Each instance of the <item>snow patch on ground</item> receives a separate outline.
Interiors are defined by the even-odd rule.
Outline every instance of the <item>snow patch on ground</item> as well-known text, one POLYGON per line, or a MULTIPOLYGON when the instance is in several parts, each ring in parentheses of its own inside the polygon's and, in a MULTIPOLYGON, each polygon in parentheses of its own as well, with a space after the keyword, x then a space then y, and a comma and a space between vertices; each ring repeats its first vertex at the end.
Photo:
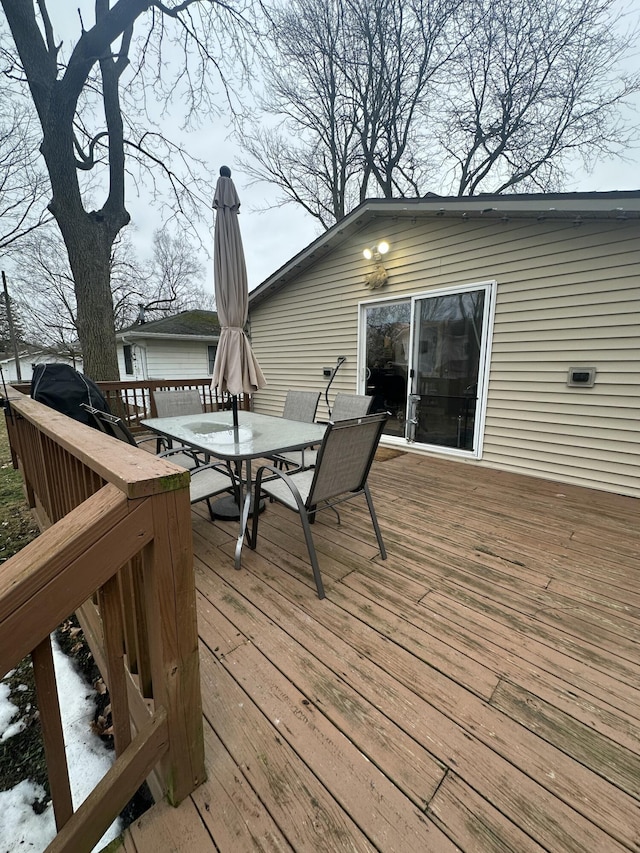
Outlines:
MULTIPOLYGON (((54 661, 74 809, 78 808, 111 766, 114 756, 91 730, 94 708, 94 692, 78 672, 70 658, 61 651, 55 638, 52 634, 54 661)), ((38 816, 31 805, 44 796, 44 789, 25 779, 11 790, 0 793, 0 853, 42 853, 57 833, 51 804, 38 816)), ((8 738, 17 732, 21 722, 14 719, 18 709, 9 701, 9 686, 0 683, 0 739, 8 738)), ((121 833, 121 822, 118 818, 93 849, 99 851, 121 833)))
POLYGON ((0 682, 0 742, 6 740, 21 731, 24 727, 24 722, 20 720, 14 721, 15 716, 19 711, 18 707, 13 704, 10 699, 10 689, 8 685, 0 682))

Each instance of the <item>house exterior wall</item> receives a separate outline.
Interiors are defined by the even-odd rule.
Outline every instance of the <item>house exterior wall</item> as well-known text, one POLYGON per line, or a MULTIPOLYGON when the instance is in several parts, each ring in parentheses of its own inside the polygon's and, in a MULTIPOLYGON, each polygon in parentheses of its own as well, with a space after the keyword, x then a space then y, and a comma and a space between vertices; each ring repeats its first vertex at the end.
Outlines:
MULTIPOLYGON (((78 359, 74 362, 70 359, 63 356, 47 354, 34 354, 19 358, 21 377, 19 381, 24 382, 30 382, 33 377, 33 366, 43 363, 62 363, 67 364, 80 372, 83 372, 83 363, 81 359, 78 359)), ((3 360, 2 365, 4 379, 7 384, 18 381, 15 358, 3 360)))
MULTIPOLYGON (((483 452, 481 460, 467 462, 640 497, 640 225, 634 220, 584 221, 580 226, 565 218, 545 221, 434 218, 416 220, 381 218, 365 226, 359 234, 319 258, 314 265, 250 310, 252 345, 269 384, 253 398, 256 411, 280 415, 287 388, 326 388, 322 368, 335 366, 338 354, 347 356, 330 389, 330 402, 336 391, 358 391, 357 360, 358 304, 376 298, 398 297, 444 287, 496 280, 497 295, 483 452), (384 238, 392 245, 384 261, 390 280, 381 290, 369 291, 363 280, 373 266, 362 258, 362 249, 384 238), (571 366, 595 366, 597 373, 594 388, 569 388, 565 380, 571 366)), ((327 415, 323 398, 317 416, 327 415)))
POLYGON ((121 379, 162 379, 203 378, 210 375, 208 361, 208 347, 213 342, 161 339, 148 339, 131 340, 133 347, 133 361, 134 375, 126 374, 124 356, 124 344, 118 343, 118 359, 121 379))

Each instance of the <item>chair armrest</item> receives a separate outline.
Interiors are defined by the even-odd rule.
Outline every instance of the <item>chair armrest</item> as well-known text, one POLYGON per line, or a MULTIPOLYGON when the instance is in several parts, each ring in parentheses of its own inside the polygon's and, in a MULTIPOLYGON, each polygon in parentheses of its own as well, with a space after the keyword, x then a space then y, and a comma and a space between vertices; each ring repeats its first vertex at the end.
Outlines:
MULTIPOLYGON (((172 447, 157 454, 158 457, 170 459, 172 455, 185 455, 194 460, 194 467, 198 467, 203 466, 203 457, 199 456, 197 451, 187 446, 180 446, 178 447, 172 447)), ((204 459, 205 465, 208 461, 208 457, 204 459)))
POLYGON ((137 445, 140 446, 146 443, 151 441, 156 442, 156 447, 166 446, 166 441, 162 436, 154 435, 150 435, 152 436, 140 437, 136 436, 135 440, 137 445))

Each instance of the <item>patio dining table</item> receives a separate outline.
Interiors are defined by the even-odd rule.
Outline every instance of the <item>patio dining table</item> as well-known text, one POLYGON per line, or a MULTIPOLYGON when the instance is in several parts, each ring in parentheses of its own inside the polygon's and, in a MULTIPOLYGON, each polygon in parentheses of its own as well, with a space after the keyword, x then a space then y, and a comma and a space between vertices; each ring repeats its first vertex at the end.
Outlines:
POLYGON ((235 551, 235 568, 240 569, 242 548, 247 526, 251 503, 252 486, 251 463, 253 459, 271 457, 288 451, 301 450, 321 443, 326 429, 326 424, 308 423, 245 411, 240 411, 238 428, 233 426, 231 410, 214 412, 162 418, 150 418, 141 421, 141 425, 159 435, 235 465, 238 483, 239 533, 235 551))

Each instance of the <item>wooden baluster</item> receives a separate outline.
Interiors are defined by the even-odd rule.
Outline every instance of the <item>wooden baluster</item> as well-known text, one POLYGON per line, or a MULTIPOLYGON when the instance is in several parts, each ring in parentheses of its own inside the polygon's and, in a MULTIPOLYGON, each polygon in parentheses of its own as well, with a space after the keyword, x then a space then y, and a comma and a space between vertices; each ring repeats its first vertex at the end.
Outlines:
POLYGON ((44 747, 56 824, 58 830, 69 820, 73 813, 73 808, 58 697, 50 637, 48 636, 32 650, 33 669, 38 701, 39 716, 42 728, 44 747))
POLYGON ((124 661, 124 635, 119 584, 117 576, 113 576, 99 591, 99 604, 103 623, 106 659, 108 671, 109 694, 112 713, 115 751, 117 756, 121 755, 131 742, 131 731, 124 661))

